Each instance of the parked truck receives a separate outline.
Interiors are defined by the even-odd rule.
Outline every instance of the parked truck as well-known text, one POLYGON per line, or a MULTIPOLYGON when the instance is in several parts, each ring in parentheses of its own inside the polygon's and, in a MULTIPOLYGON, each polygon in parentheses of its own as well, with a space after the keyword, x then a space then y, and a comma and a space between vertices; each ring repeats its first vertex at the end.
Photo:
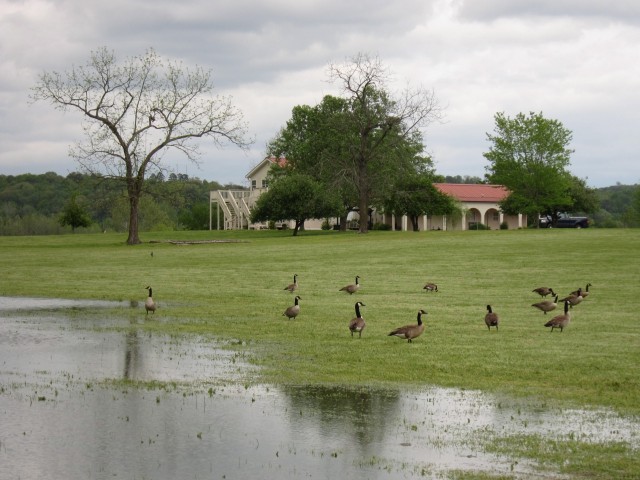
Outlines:
POLYGON ((539 216, 539 228, 588 228, 590 222, 588 217, 576 216, 571 216, 567 214, 560 214, 554 224, 552 216, 549 215, 539 216))

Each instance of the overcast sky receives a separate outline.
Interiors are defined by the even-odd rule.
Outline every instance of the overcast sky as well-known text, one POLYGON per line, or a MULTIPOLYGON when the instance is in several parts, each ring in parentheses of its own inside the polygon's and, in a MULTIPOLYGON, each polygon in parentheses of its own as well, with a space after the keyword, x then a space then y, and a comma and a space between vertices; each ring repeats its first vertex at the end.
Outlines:
POLYGON ((29 90, 43 71, 66 71, 73 65, 85 64, 93 50, 105 46, 122 58, 141 54, 151 47, 162 56, 211 69, 216 93, 229 95, 243 112, 255 142, 248 153, 233 147, 217 150, 210 141, 201 143, 202 163, 199 167, 175 159, 169 167, 189 176, 226 183, 245 183, 245 174, 265 156, 265 144, 285 124, 295 105, 315 105, 327 94, 338 94, 337 86, 328 83, 327 63, 340 63, 361 52, 379 57, 395 76, 391 90, 409 85, 431 88, 445 110, 445 122, 430 125, 423 135, 439 174, 484 176, 487 163, 482 154, 490 149, 485 134, 493 132, 496 111, 512 117, 521 112, 542 112, 546 118, 556 119, 573 132, 571 172, 593 187, 640 183, 640 2, 636 0, 383 0, 242 0, 226 1, 194 0, 112 0, 104 2, 81 0, 0 0, 0 174, 43 173, 51 170, 63 176, 78 169, 67 148, 82 138, 81 116, 76 112, 62 113, 45 103, 30 104, 29 90))

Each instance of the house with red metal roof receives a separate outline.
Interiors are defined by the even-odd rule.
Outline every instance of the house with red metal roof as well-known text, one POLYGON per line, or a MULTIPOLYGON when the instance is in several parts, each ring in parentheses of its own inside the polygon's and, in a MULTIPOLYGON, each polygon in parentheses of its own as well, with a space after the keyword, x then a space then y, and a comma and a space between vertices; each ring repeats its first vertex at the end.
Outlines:
MULTIPOLYGON (((504 214, 500 209, 499 203, 509 195, 509 190, 501 185, 472 184, 434 183, 435 187, 443 193, 453 198, 457 203, 459 212, 453 215, 425 215, 419 219, 419 230, 472 230, 480 224, 491 229, 499 229, 501 224, 505 224, 509 230, 525 227, 527 223, 527 218, 525 214, 511 215, 504 214)), ((407 218, 394 216, 387 214, 381 216, 380 221, 391 225, 394 230, 407 230, 407 218)))
MULTIPOLYGON (((522 228, 527 226, 527 218, 525 214, 509 215, 505 214, 500 210, 499 203, 509 196, 510 192, 507 188, 501 185, 473 184, 456 184, 438 183, 434 186, 442 192, 454 198, 462 206, 459 224, 462 230, 471 229, 479 223, 493 229, 499 229, 501 224, 505 224, 510 229, 522 228)), ((452 219, 452 225, 456 223, 456 219, 452 219)))
MULTIPOLYGON (((458 213, 451 215, 423 215, 418 222, 420 230, 471 230, 481 224, 493 230, 499 229, 501 224, 505 224, 509 230, 525 227, 527 223, 526 214, 506 215, 500 209, 499 203, 510 194, 508 190, 502 185, 434 183, 434 186, 443 193, 452 197, 458 205, 458 213)), ((286 165, 286 158, 266 157, 249 171, 246 176, 250 186, 248 190, 220 190, 210 192, 210 205, 216 203, 218 210, 218 229, 266 228, 263 224, 251 225, 250 218, 251 210, 260 195, 268 189, 268 173, 272 165, 277 164, 282 167, 286 165)), ((372 223, 383 223, 391 226, 393 230, 408 230, 408 220, 406 216, 396 216, 382 212, 373 212, 372 223)), ((305 222, 305 228, 311 230, 320 229, 323 220, 312 219, 305 222)), ((210 208, 210 228, 214 228, 211 221, 212 216, 210 208)))

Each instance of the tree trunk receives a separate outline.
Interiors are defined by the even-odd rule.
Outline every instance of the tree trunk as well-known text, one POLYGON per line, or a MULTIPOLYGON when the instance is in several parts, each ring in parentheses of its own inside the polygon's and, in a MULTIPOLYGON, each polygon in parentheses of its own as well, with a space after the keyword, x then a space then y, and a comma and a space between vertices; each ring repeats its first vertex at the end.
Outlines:
POLYGON ((339 223, 340 221, 339 229, 341 232, 345 232, 347 229, 347 223, 348 213, 345 214, 339 217, 340 218, 339 223))
POLYGON ((141 243, 138 233, 139 224, 138 223, 138 217, 139 195, 134 194, 130 193, 129 196, 130 210, 129 225, 129 229, 128 238, 126 243, 129 245, 136 245, 141 243))
POLYGON ((418 217, 418 216, 411 215, 410 217, 412 224, 414 233, 415 232, 419 232, 418 217))
POLYGON ((369 217, 368 212, 369 208, 368 193, 367 165, 365 160, 361 158, 359 161, 358 175, 359 191, 359 233, 368 233, 368 229, 369 217))
POLYGON ((360 193, 359 212, 359 233, 368 233, 368 219, 369 221, 368 212, 368 197, 366 193, 360 193))
POLYGON ((295 225, 293 233, 293 236, 297 236, 299 230, 301 226, 303 221, 298 220, 296 219, 295 221, 295 225))

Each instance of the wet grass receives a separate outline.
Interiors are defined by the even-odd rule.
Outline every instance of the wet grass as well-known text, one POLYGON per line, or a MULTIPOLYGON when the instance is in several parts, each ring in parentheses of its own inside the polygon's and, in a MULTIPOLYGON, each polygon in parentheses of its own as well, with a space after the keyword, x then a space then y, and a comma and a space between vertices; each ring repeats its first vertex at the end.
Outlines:
POLYGON ((586 441, 580 441, 570 437, 551 440, 545 436, 521 434, 500 438, 490 443, 488 448, 490 452, 510 457, 517 456, 535 460, 542 469, 551 472, 556 472, 576 478, 629 479, 636 478, 640 469, 640 458, 637 453, 627 442, 593 443, 586 441))
POLYGON ((640 276, 640 230, 589 230, 442 232, 373 232, 367 235, 332 232, 307 232, 295 239, 287 232, 187 232, 143 235, 147 243, 135 247, 125 246, 121 234, 0 238, 0 260, 3 266, 0 295, 103 299, 138 303, 139 309, 123 310, 137 327, 177 335, 188 333, 211 335, 227 341, 228 348, 251 352, 256 363, 263 367, 259 381, 288 384, 363 385, 369 386, 438 385, 545 398, 548 402, 581 407, 610 407, 624 414, 640 414, 640 325, 637 321, 637 287, 640 276), (529 306, 540 298, 530 291, 537 286, 551 286, 563 295, 591 281, 591 296, 573 309, 574 320, 564 333, 550 331, 542 326, 549 317, 529 306), (386 335, 392 328, 414 322, 418 308, 427 309, 425 333, 411 344, 386 335), (282 313, 294 297, 283 289, 298 273, 301 313, 296 320, 287 321, 282 313), (361 338, 351 338, 346 324, 353 317, 355 300, 364 302, 363 314, 368 323, 361 338), (487 303, 500 315, 500 330, 488 332, 483 320, 487 303), (154 315, 145 315, 142 305, 149 284, 160 307, 154 315), (353 281, 356 274, 361 276, 362 289, 352 297, 337 290, 353 281), (235 241, 231 243, 176 245, 165 242, 171 239, 202 241, 212 239, 235 241), (429 280, 439 284, 440 293, 426 293, 421 287, 429 280))
MULTIPOLYGON (((308 232, 296 239, 284 232, 192 232, 145 235, 144 239, 158 241, 128 248, 119 235, 0 238, 0 295, 98 299, 137 303, 138 307, 115 309, 136 328, 173 335, 198 334, 215 337, 239 355, 261 366, 260 375, 242 381, 297 385, 343 385, 353 387, 381 387, 435 385, 535 398, 546 408, 610 408, 623 415, 640 415, 640 324, 637 320, 637 288, 640 278, 640 230, 584 230, 444 232, 373 232, 365 237, 354 233, 308 232), (542 326, 549 317, 529 306, 540 298, 531 289, 549 285, 563 295, 591 281, 590 297, 573 309, 573 321, 563 333, 549 331, 542 326), (418 308, 427 310, 425 333, 411 344, 386 335, 392 328, 414 322, 418 308), (281 314, 293 302, 293 296, 282 289, 298 274, 301 315, 290 322, 281 314), (357 300, 362 301, 367 325, 361 338, 352 338, 347 328, 357 300), (488 331, 483 320, 487 303, 500 315, 500 330, 488 331), (157 313, 146 316, 142 304, 149 284, 159 305, 157 313), (174 238, 189 240, 240 240, 244 242, 183 245, 165 243, 174 238), (337 290, 353 281, 356 274, 361 276, 362 290, 351 297, 337 290), (439 284, 439 293, 427 293, 421 288, 428 280, 439 284)), ((480 443, 491 453, 532 460, 545 470, 577 478, 629 478, 640 469, 636 451, 624 442, 592 443, 584 439, 562 438, 522 434, 503 437, 491 434, 480 443)), ((489 479, 511 477, 461 471, 447 473, 446 478, 489 479)), ((115 388, 166 389, 153 384, 117 384, 115 388)), ((77 311, 78 322, 87 312, 77 311)))

